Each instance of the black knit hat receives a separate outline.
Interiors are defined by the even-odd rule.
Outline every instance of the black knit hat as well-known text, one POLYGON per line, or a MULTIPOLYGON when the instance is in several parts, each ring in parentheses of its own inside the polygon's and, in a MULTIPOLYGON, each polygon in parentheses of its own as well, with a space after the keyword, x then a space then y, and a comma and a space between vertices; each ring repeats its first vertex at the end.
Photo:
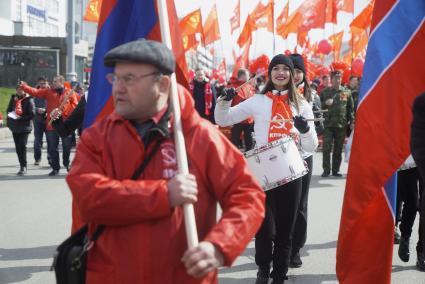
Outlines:
POLYGON ((274 56, 270 62, 269 66, 268 67, 268 74, 270 77, 271 71, 273 68, 275 66, 279 64, 283 64, 289 67, 291 71, 292 74, 294 70, 294 66, 292 61, 289 57, 282 54, 277 54, 279 55, 274 56))
POLYGON ((306 71, 305 68, 304 61, 303 57, 299 54, 292 54, 288 57, 290 57, 293 63, 294 67, 294 69, 298 69, 302 71, 305 75, 306 71))
POLYGON ((140 40, 131 41, 116 47, 109 51, 104 57, 104 65, 108 67, 115 67, 116 62, 125 61, 150 64, 158 68, 163 74, 168 75, 173 73, 175 69, 175 57, 171 50, 165 44, 152 40, 138 39, 140 40))

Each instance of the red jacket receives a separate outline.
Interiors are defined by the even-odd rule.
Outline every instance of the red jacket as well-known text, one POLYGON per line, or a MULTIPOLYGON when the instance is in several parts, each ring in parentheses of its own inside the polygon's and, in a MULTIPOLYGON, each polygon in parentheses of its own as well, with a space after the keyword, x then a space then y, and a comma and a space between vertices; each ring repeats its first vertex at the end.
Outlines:
MULTIPOLYGON (((66 89, 62 95, 58 95, 56 91, 50 88, 40 89, 33 88, 24 84, 20 87, 22 87, 23 91, 34 97, 46 99, 47 108, 46 113, 47 113, 46 126, 46 130, 55 130, 49 123, 51 119, 50 114, 53 109, 59 107, 66 93, 71 91, 70 89, 66 89)), ((78 103, 77 95, 74 91, 69 100, 63 110, 63 115, 62 113, 63 118, 67 118, 72 112, 76 107, 78 103)))
MULTIPOLYGON (((167 190, 167 179, 163 178, 163 154, 158 150, 143 173, 143 178, 136 181, 129 179, 145 156, 146 150, 137 132, 130 122, 114 113, 95 124, 84 132, 78 146, 76 155, 70 172, 66 179, 83 222, 94 224, 105 224, 106 228, 88 254, 87 284, 131 283, 168 284, 217 283, 217 271, 212 272, 202 279, 196 279, 188 275, 181 259, 187 249, 182 208, 170 208, 167 190)), ((243 156, 213 125, 201 118, 194 109, 192 100, 189 93, 180 87, 182 111, 182 121, 190 172, 196 176, 198 187, 198 202, 194 204, 199 240, 210 241, 220 249, 225 259, 225 265, 229 266, 244 249, 259 227, 264 216, 265 194, 249 171, 243 156), (221 219, 216 224, 216 201, 220 204, 223 211, 221 219)), ((94 232, 94 225, 90 225, 90 231, 94 232)))

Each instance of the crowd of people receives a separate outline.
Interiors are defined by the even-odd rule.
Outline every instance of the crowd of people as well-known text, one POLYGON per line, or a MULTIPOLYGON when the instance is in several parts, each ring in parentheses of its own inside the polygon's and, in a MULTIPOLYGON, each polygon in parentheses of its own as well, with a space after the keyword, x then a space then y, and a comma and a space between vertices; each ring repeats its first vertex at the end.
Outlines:
MULTIPOLYGON (((48 159, 52 170, 49 175, 57 175, 60 170, 58 143, 62 139, 63 165, 69 173, 66 179, 73 196, 73 231, 88 223, 92 234, 100 223, 107 227, 89 253, 87 275, 90 283, 111 283, 111 278, 126 283, 137 283, 143 280, 149 283, 210 283, 217 280, 217 266, 230 265, 255 235, 255 262, 258 267, 256 284, 285 283, 289 267, 297 268, 303 265, 300 252, 307 240, 308 198, 313 165, 313 155, 321 142, 323 150, 323 178, 342 177, 340 170, 344 141, 353 131, 359 90, 360 78, 352 75, 343 87, 341 70, 335 70, 318 78, 307 78, 305 58, 298 54, 278 54, 271 59, 266 75, 250 74, 247 69, 241 69, 225 84, 207 78, 202 68, 197 68, 187 90, 179 86, 184 136, 188 153, 190 175, 178 173, 173 140, 173 130, 169 125, 173 118, 168 103, 175 63, 173 53, 161 43, 140 39, 114 48, 105 55, 105 66, 115 68, 106 78, 111 83, 115 112, 86 130, 80 138, 74 161, 70 164, 71 133, 81 125, 85 110, 85 100, 81 86, 66 86, 63 76, 55 76, 50 87, 45 77, 40 79, 35 89, 20 81, 8 107, 8 126, 12 130, 20 165, 19 176, 26 173, 26 143, 34 125, 34 157, 36 166, 40 163, 43 132, 47 136, 48 159), (260 180, 252 174, 242 152, 251 153, 276 145, 296 144, 296 154, 305 165, 305 172, 264 191, 260 180), (186 248, 181 206, 185 203, 194 203, 196 216, 203 216, 203 220, 197 219, 198 233, 201 242, 194 248, 186 248), (145 159, 150 163, 139 177, 132 174, 145 159), (223 210, 221 218, 216 222, 216 201, 223 210)), ((399 207, 396 228, 400 227, 401 236, 396 234, 395 241, 400 243, 398 253, 402 261, 409 261, 409 242, 423 186, 419 172, 412 160, 401 167, 398 175, 399 207)), ((423 224, 421 224, 417 249, 417 267, 425 272, 423 224)), ((288 160, 293 153, 282 151, 282 159, 288 160)))

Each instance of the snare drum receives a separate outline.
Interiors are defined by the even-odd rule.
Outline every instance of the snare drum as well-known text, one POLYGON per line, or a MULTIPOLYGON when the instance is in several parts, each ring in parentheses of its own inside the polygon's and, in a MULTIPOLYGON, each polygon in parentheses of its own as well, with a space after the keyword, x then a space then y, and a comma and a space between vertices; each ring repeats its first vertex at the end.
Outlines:
POLYGON ((254 149, 246 152, 244 154, 247 160, 249 169, 256 178, 265 191, 272 189, 292 181, 307 174, 308 170, 303 160, 300 155, 296 145, 292 138, 286 137, 272 142, 259 148, 254 149))

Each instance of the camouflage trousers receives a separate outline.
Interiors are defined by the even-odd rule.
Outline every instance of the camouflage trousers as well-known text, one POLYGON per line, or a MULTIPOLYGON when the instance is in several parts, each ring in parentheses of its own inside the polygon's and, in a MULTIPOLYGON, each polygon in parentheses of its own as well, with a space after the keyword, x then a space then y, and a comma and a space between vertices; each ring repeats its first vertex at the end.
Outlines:
POLYGON ((332 173, 337 173, 339 172, 342 159, 342 154, 343 144, 345 139, 346 133, 346 128, 330 127, 326 127, 323 134, 323 169, 325 173, 331 173, 331 166, 330 155, 332 151, 332 173))

